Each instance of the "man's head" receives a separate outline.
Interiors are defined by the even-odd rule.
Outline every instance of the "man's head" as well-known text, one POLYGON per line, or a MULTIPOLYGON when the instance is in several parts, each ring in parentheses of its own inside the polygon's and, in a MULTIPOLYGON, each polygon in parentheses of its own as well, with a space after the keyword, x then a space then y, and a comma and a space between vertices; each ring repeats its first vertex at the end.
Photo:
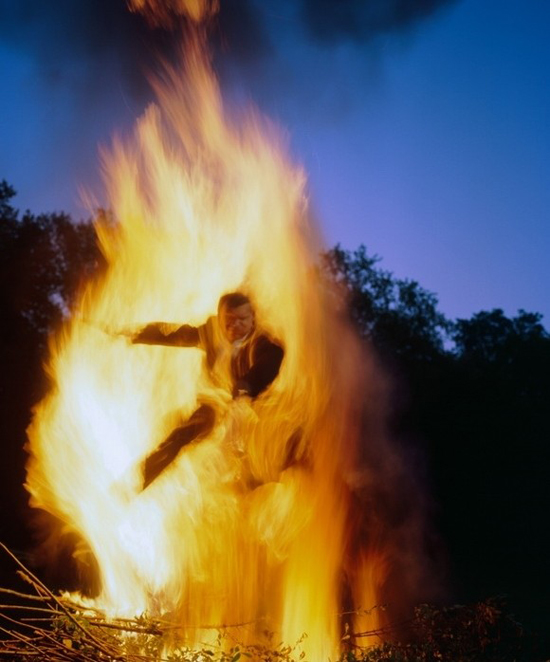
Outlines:
POLYGON ((234 292, 225 295, 220 298, 218 305, 218 316, 222 333, 229 342, 234 342, 238 340, 242 340, 250 334, 254 328, 255 323, 254 312, 248 297, 240 292, 234 292))

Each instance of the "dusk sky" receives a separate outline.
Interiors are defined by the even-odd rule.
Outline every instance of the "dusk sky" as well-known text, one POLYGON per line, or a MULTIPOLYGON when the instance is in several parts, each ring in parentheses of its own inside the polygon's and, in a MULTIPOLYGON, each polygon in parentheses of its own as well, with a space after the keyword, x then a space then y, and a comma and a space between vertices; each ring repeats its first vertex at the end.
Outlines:
MULTIPOLYGON (((550 328, 550 24, 550 0, 340 0, 224 0, 215 35, 217 68, 229 99, 251 101, 287 131, 295 160, 303 162, 309 175, 312 204, 329 247, 337 243, 352 250, 362 244, 382 258, 380 265, 400 277, 413 279, 438 296, 441 309, 449 318, 468 317, 480 310, 502 309, 511 317, 521 308, 544 314, 545 327, 550 328)), ((166 35, 151 32, 141 19, 126 10, 124 0, 0 0, 0 75, 3 89, 0 107, 0 175, 18 190, 15 206, 35 212, 67 211, 77 218, 89 216, 79 203, 79 187, 98 187, 98 144, 108 144, 114 132, 127 133, 151 97, 143 69, 154 69, 153 49, 166 55, 173 44, 166 35)))

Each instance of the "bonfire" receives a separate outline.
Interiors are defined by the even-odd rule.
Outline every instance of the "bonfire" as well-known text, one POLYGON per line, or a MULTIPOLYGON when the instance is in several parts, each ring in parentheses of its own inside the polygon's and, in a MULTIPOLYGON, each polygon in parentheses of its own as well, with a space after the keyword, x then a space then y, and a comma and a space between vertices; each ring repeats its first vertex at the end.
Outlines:
MULTIPOLYGON (((142 634, 162 636, 154 655, 175 655, 177 651, 218 650, 236 660, 237 651, 273 650, 312 660, 335 659, 351 645, 365 646, 390 637, 403 605, 410 605, 423 581, 416 555, 422 533, 412 525, 387 524, 376 503, 381 481, 395 474, 399 456, 385 444, 382 409, 371 408, 366 426, 364 404, 381 397, 372 361, 361 348, 340 307, 340 297, 325 282, 318 264, 323 245, 309 210, 306 175, 289 154, 284 134, 253 108, 227 109, 209 58, 206 19, 214 15, 215 5, 195 2, 186 7, 188 24, 179 66, 165 64, 153 82, 157 98, 138 121, 132 137, 116 139, 102 154, 109 212, 96 219, 97 234, 107 265, 105 272, 85 286, 68 322, 52 340, 47 368, 53 388, 35 410, 29 433, 28 489, 32 506, 52 514, 78 541, 78 563, 89 584, 99 587, 91 597, 77 594, 56 598, 35 578, 31 580, 43 602, 82 632, 80 617, 87 620, 87 643, 95 639, 93 627, 127 630, 132 643, 142 634), (133 345, 133 332, 154 321, 199 326, 216 313, 217 302, 224 293, 244 290, 253 302, 257 323, 284 347, 284 359, 275 381, 258 398, 234 398, 210 377, 200 349, 133 345), (216 412, 216 425, 205 439, 183 450, 144 491, 143 463, 179 420, 188 418, 205 397, 216 412), (359 441, 382 450, 376 469, 360 462, 359 441), (393 590, 394 600, 388 610, 377 608, 393 590)), ((177 4, 137 3, 160 22, 177 4)), ((96 652, 102 660, 124 654, 102 641, 96 652)), ((67 649, 75 650, 72 638, 67 636, 67 649)))

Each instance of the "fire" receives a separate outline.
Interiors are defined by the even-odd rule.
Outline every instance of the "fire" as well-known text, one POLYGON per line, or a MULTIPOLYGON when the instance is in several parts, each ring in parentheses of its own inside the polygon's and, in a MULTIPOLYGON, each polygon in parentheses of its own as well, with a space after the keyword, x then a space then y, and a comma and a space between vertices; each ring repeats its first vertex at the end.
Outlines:
POLYGON ((109 267, 103 277, 87 285, 72 321, 53 341, 49 369, 54 387, 36 409, 29 432, 30 454, 27 485, 33 505, 53 513, 86 541, 99 568, 101 589, 95 603, 111 615, 160 614, 178 624, 186 644, 198 646, 216 637, 216 626, 239 625, 239 640, 262 643, 266 629, 290 645, 298 641, 310 660, 333 659, 338 654, 344 596, 343 575, 362 577, 355 608, 366 594, 374 600, 381 578, 368 573, 369 554, 355 555, 361 568, 349 568, 350 489, 346 483, 355 461, 361 359, 356 342, 343 322, 318 274, 319 238, 309 215, 305 172, 292 162, 280 132, 251 108, 236 121, 229 119, 201 37, 194 36, 186 47, 183 73, 169 67, 156 87, 158 98, 138 122, 132 140, 118 140, 102 155, 113 220, 97 221, 97 233, 109 267), (122 332, 158 320, 199 325, 215 312, 220 294, 243 288, 254 302, 258 324, 284 345, 285 355, 277 380, 255 401, 232 400, 226 391, 212 385, 198 349, 133 345, 122 332), (205 393, 220 416, 210 437, 188 448, 145 491, 141 491, 141 463, 182 417, 187 419, 205 393), (285 461, 292 445, 294 462, 285 461))
POLYGON ((129 8, 133 11, 140 12, 145 15, 152 25, 170 25, 174 17, 181 16, 185 16, 192 21, 196 23, 200 23, 215 15, 218 10, 218 0, 128 0, 129 8))

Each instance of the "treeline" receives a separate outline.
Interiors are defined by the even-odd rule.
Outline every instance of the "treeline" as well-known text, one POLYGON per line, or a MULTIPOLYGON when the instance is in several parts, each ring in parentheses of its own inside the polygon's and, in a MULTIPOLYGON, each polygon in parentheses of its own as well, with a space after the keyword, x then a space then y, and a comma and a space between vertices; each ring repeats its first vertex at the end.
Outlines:
POLYGON ((23 487, 24 480, 26 429, 30 421, 32 406, 42 397, 47 387, 43 366, 49 334, 59 325, 68 311, 82 281, 102 265, 102 260, 91 223, 73 223, 68 215, 60 213, 34 215, 27 212, 22 215, 10 204, 16 191, 3 180, 0 184, 0 359, 2 367, 0 374, 0 438, 2 446, 2 459, 0 463, 0 501, 2 505, 0 523, 0 540, 15 549, 24 550, 29 544, 29 532, 25 525, 27 519, 27 495, 23 487))
POLYGON ((478 312, 469 319, 448 320, 437 308, 437 298, 413 280, 399 279, 379 267, 379 258, 369 255, 363 246, 352 252, 336 247, 326 255, 326 271, 345 290, 349 314, 361 334, 375 349, 387 371, 393 376, 393 410, 389 419, 395 439, 418 450, 425 461, 424 478, 430 483, 435 523, 448 549, 450 569, 458 599, 469 601, 496 595, 506 596, 513 610, 541 633, 546 633, 548 620, 547 560, 550 537, 547 521, 550 504, 547 471, 550 461, 550 333, 543 327, 541 314, 521 310, 511 319, 499 309, 478 312))
MULTIPOLYGON (((400 279, 379 267, 379 260, 362 246, 350 253, 337 246, 324 256, 325 272, 345 290, 350 316, 367 343, 373 346, 394 382, 390 425, 396 439, 417 449, 425 464, 425 477, 431 484, 436 524, 449 551, 451 574, 456 579, 457 597, 471 601, 507 592, 513 605, 536 625, 548 614, 544 584, 548 543, 547 514, 550 504, 545 475, 549 461, 550 419, 547 410, 550 399, 550 336, 537 313, 521 311, 510 319, 500 309, 479 312, 469 319, 449 320, 438 309, 437 297, 412 280, 400 279)), ((33 406, 47 388, 42 365, 50 332, 63 322, 83 280, 103 267, 92 223, 75 223, 67 214, 22 214, 10 204, 16 191, 4 181, 0 185, 0 262, 1 296, 0 354, 3 368, 0 378, 0 437, 3 445, 0 478, 1 519, 0 538, 14 549, 25 549, 30 539, 24 524, 27 497, 24 490, 25 434, 33 406)))

